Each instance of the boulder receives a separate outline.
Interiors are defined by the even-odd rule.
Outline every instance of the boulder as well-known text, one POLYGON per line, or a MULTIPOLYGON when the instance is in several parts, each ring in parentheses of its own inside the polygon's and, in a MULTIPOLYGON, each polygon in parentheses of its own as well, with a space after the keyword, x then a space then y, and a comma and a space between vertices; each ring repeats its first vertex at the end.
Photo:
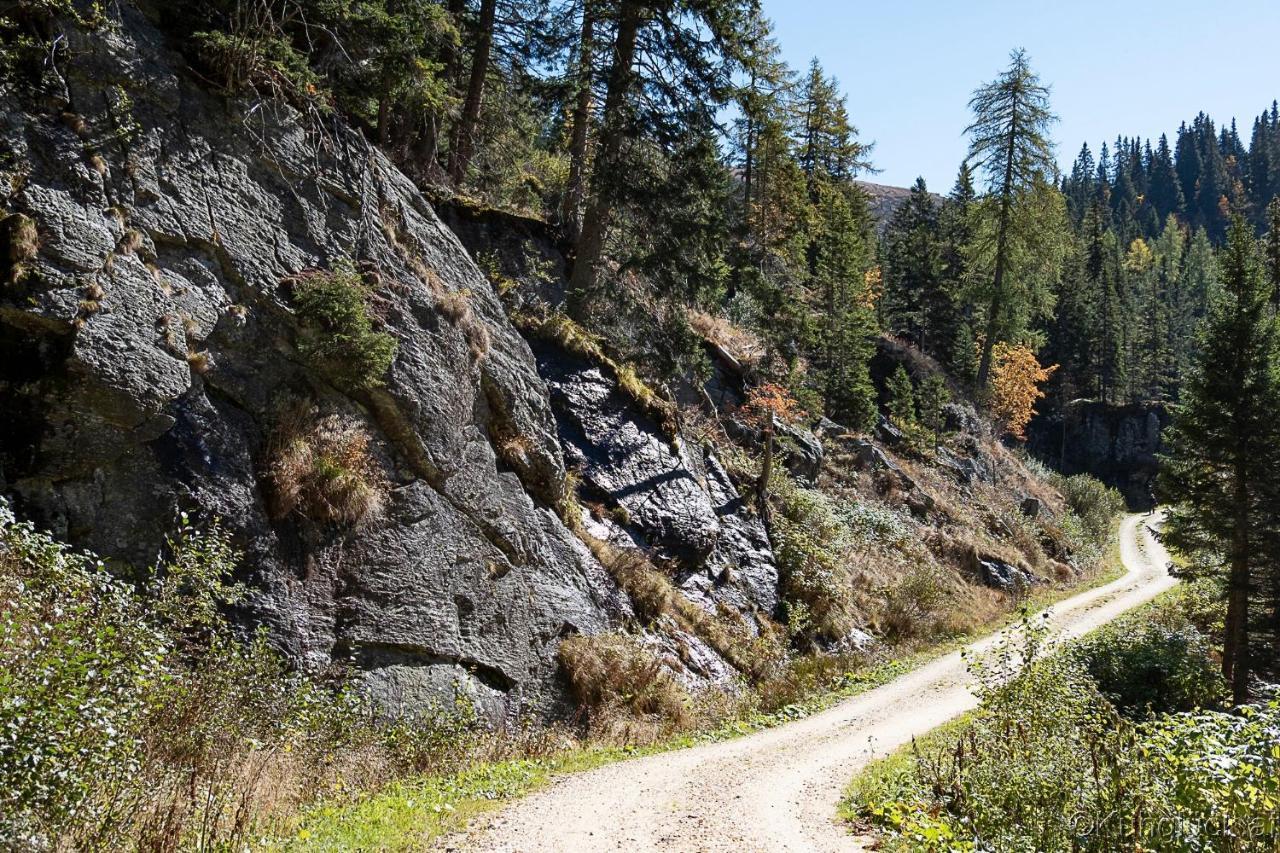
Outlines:
POLYGON ((895 425, 885 415, 880 415, 874 430, 875 437, 886 445, 892 447, 900 446, 905 439, 905 435, 902 430, 895 425))
POLYGON ((1036 584, 1038 580, 1034 575, 1008 563, 993 557, 978 556, 977 561, 977 575, 980 581, 986 586, 1008 592, 1022 592, 1036 584))

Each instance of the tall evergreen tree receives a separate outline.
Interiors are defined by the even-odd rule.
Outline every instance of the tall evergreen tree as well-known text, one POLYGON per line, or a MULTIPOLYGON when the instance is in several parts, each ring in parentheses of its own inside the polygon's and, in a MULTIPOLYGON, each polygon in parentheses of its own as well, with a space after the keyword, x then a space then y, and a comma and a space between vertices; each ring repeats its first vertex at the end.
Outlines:
POLYGON ((1234 218, 1222 262, 1222 294, 1213 307, 1202 333, 1202 350, 1168 434, 1168 454, 1163 458, 1159 481, 1162 499, 1171 505, 1165 536, 1173 546, 1225 579, 1228 600, 1222 666, 1237 703, 1248 701, 1251 669, 1249 602, 1263 557, 1262 548, 1277 525, 1268 485, 1280 476, 1277 448, 1280 444, 1280 354, 1277 350, 1277 322, 1270 308, 1270 291, 1258 261, 1254 238, 1243 218, 1234 218))
POLYGON ((1162 134, 1151 158, 1149 182, 1149 197, 1162 223, 1169 215, 1182 212, 1184 205, 1182 190, 1175 169, 1172 155, 1166 135, 1162 134))
POLYGON ((936 304, 943 298, 941 249, 938 239, 939 222, 936 206, 923 178, 918 178, 907 199, 895 212, 886 230, 883 243, 884 287, 882 310, 886 331, 906 336, 922 349, 933 353, 934 333, 930 322, 939 313, 936 304))
POLYGON ((985 389, 989 380, 993 348, 1000 336, 1016 333, 1018 322, 1035 299, 1033 278, 1014 268, 1037 252, 1030 246, 1049 227, 1057 238, 1062 226, 1053 220, 1062 214, 1052 196, 1061 198, 1054 186, 1056 171, 1047 129, 1056 119, 1049 108, 1049 92, 1030 67, 1026 52, 1018 49, 1012 53, 1010 66, 996 80, 977 89, 969 103, 975 119, 966 131, 970 138, 969 161, 986 174, 989 191, 980 208, 986 221, 979 254, 990 262, 990 281, 979 290, 985 302, 985 328, 977 378, 978 387, 985 389))

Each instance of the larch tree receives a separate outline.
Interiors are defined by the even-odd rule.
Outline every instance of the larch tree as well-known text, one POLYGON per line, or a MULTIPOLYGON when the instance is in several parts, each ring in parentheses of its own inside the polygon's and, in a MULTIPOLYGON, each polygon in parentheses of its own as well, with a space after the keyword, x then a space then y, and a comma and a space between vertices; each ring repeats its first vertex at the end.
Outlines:
POLYGON ((1013 345, 1003 342, 994 347, 991 393, 991 404, 993 413, 1009 435, 1018 440, 1025 440, 1025 428, 1036 413, 1035 403, 1046 396, 1041 386, 1048 381, 1057 369, 1057 365, 1046 367, 1042 366, 1031 348, 1023 344, 1013 345))
POLYGON ((968 162, 986 176, 987 192, 978 208, 982 222, 975 253, 982 261, 984 276, 977 293, 984 303, 985 325, 977 378, 979 388, 985 390, 989 382, 994 347, 999 340, 1017 335, 1020 316, 1043 297, 1043 273, 1055 274, 1062 261, 1062 246, 1054 247, 1065 229, 1065 207, 1055 186, 1056 166, 1048 131, 1056 119, 1050 109, 1049 92, 1031 68, 1026 53, 1021 49, 1013 51, 1009 68, 994 80, 976 90, 969 104, 975 118, 966 131, 970 138, 968 162))
POLYGON ((1221 262, 1221 293, 1201 331, 1201 351, 1167 435, 1167 454, 1163 457, 1158 481, 1161 500, 1171 506, 1164 534, 1170 544, 1192 559, 1195 564, 1225 581, 1227 603, 1222 660, 1222 671, 1238 704, 1248 701, 1253 660, 1250 651, 1250 602, 1261 566, 1267 565, 1266 546, 1275 542, 1278 515, 1273 484, 1280 476, 1280 360, 1276 317, 1270 307, 1270 286, 1262 272, 1251 227, 1238 217, 1234 218, 1221 262))

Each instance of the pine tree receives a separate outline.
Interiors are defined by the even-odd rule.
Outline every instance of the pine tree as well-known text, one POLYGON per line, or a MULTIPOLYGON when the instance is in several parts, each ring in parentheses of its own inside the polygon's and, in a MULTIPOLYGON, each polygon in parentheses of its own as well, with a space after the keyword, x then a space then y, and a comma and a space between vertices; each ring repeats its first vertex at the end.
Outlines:
POLYGON ((1280 309, 1280 196, 1271 201, 1266 210, 1266 218, 1267 230, 1264 242, 1264 260, 1266 277, 1271 288, 1271 298, 1274 309, 1280 309))
POLYGON ((609 26, 613 39, 603 54, 609 58, 592 171, 570 283, 572 313, 581 316, 599 293, 609 239, 624 206, 633 217, 631 233, 644 233, 645 226, 662 225, 661 214, 651 215, 645 205, 658 195, 642 171, 655 171, 659 180, 669 180, 672 175, 689 171, 682 163, 670 168, 654 160, 674 160, 678 151, 700 150, 715 131, 716 114, 730 92, 729 76, 742 52, 737 36, 744 22, 745 0, 719 0, 691 3, 680 0, 640 0, 618 4, 602 4, 599 13, 609 26))
POLYGON ((939 211, 940 275, 937 314, 929 319, 934 354, 957 375, 971 381, 976 374, 976 365, 967 367, 974 357, 974 341, 968 309, 960 298, 968 279, 968 266, 966 252, 972 241, 973 206, 976 199, 971 172, 967 164, 962 163, 954 186, 939 211))
POLYGON ((896 425, 905 429, 912 427, 916 424, 917 418, 914 387, 910 376, 901 364, 890 376, 886 383, 887 405, 889 416, 896 425))
POLYGON ((1172 214, 1183 212, 1184 202, 1182 191, 1174 165, 1172 155, 1166 135, 1162 134, 1152 156, 1150 168, 1150 180, 1149 197, 1158 217, 1163 221, 1172 214))
POLYGON ((981 289, 985 302, 985 329, 977 379, 980 388, 985 389, 989 380, 993 348, 1002 335, 1015 336, 1028 308, 1041 308, 1031 269, 1017 269, 1020 261, 1052 266, 1061 263, 1062 247, 1047 252, 1030 244, 1046 236, 1055 241, 1061 237, 1065 207, 1049 179, 1057 173, 1047 131, 1056 119, 1049 109, 1048 90, 1031 69, 1025 51, 1015 50, 1011 56, 1011 66, 994 81, 978 89, 969 103, 975 119, 966 131, 970 138, 969 160, 987 175, 988 193, 980 208, 987 225, 979 254, 990 260, 990 282, 981 289))
POLYGON ((1228 600, 1222 666, 1237 703, 1248 701, 1251 668, 1249 604, 1260 564, 1264 562, 1261 549, 1276 529, 1276 508, 1267 490, 1280 473, 1277 426, 1280 421, 1280 354, 1277 350, 1277 322, 1270 308, 1270 290, 1259 265, 1253 234, 1242 218, 1233 220, 1222 262, 1222 296, 1215 303, 1202 332, 1201 352, 1167 436, 1168 454, 1163 458, 1158 482, 1162 500, 1172 505, 1164 533, 1170 544, 1225 580, 1228 600))
POLYGON ((945 419, 944 409, 951 400, 950 390, 947 386, 944 375, 939 373, 931 373, 921 383, 917 395, 922 423, 932 434, 934 451, 937 451, 945 419))
POLYGON ((832 413, 855 430, 869 430, 876 416, 876 394, 870 378, 869 363, 874 350, 875 321, 866 286, 870 257, 869 219, 861 193, 853 188, 824 185, 818 205, 821 227, 814 233, 815 263, 813 281, 816 289, 825 295, 824 344, 821 368, 825 378, 825 397, 832 413))

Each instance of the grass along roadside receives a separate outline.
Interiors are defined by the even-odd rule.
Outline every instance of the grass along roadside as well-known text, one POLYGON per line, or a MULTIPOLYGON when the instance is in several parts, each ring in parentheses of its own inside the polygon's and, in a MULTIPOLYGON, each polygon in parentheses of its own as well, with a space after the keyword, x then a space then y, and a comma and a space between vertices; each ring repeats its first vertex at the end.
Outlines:
POLYGON ((297 851, 379 850, 390 851, 421 849, 441 837, 463 830, 472 819, 549 784, 557 776, 589 770, 609 763, 744 736, 822 712, 844 700, 879 687, 927 663, 1010 625, 1026 612, 1037 613, 1062 600, 1113 581, 1124 573, 1120 557, 1117 524, 1113 529, 1110 548, 1100 565, 1076 585, 1051 585, 1036 590, 1016 608, 995 621, 902 656, 870 662, 867 667, 838 675, 826 690, 769 713, 754 713, 730 719, 714 729, 685 733, 649 746, 612 746, 573 744, 548 756, 477 763, 459 774, 426 776, 400 782, 354 801, 325 803, 303 814, 292 836, 264 843, 263 849, 297 851))
MULTIPOLYGON (((837 817, 856 834, 876 837, 886 850, 915 849, 913 842, 933 849, 952 846, 956 849, 969 849, 961 839, 949 836, 947 826, 932 819, 934 806, 923 797, 914 796, 920 789, 919 772, 921 757, 942 755, 953 751, 958 738, 974 724, 981 710, 967 712, 920 736, 867 766, 850 781, 837 809, 837 817), (897 834, 886 837, 881 835, 886 829, 897 834)), ((1116 620, 1053 648, 1047 653, 1055 654, 1079 647, 1107 632, 1141 624, 1162 610, 1175 606, 1191 594, 1187 587, 1179 585, 1128 611, 1116 620)))

